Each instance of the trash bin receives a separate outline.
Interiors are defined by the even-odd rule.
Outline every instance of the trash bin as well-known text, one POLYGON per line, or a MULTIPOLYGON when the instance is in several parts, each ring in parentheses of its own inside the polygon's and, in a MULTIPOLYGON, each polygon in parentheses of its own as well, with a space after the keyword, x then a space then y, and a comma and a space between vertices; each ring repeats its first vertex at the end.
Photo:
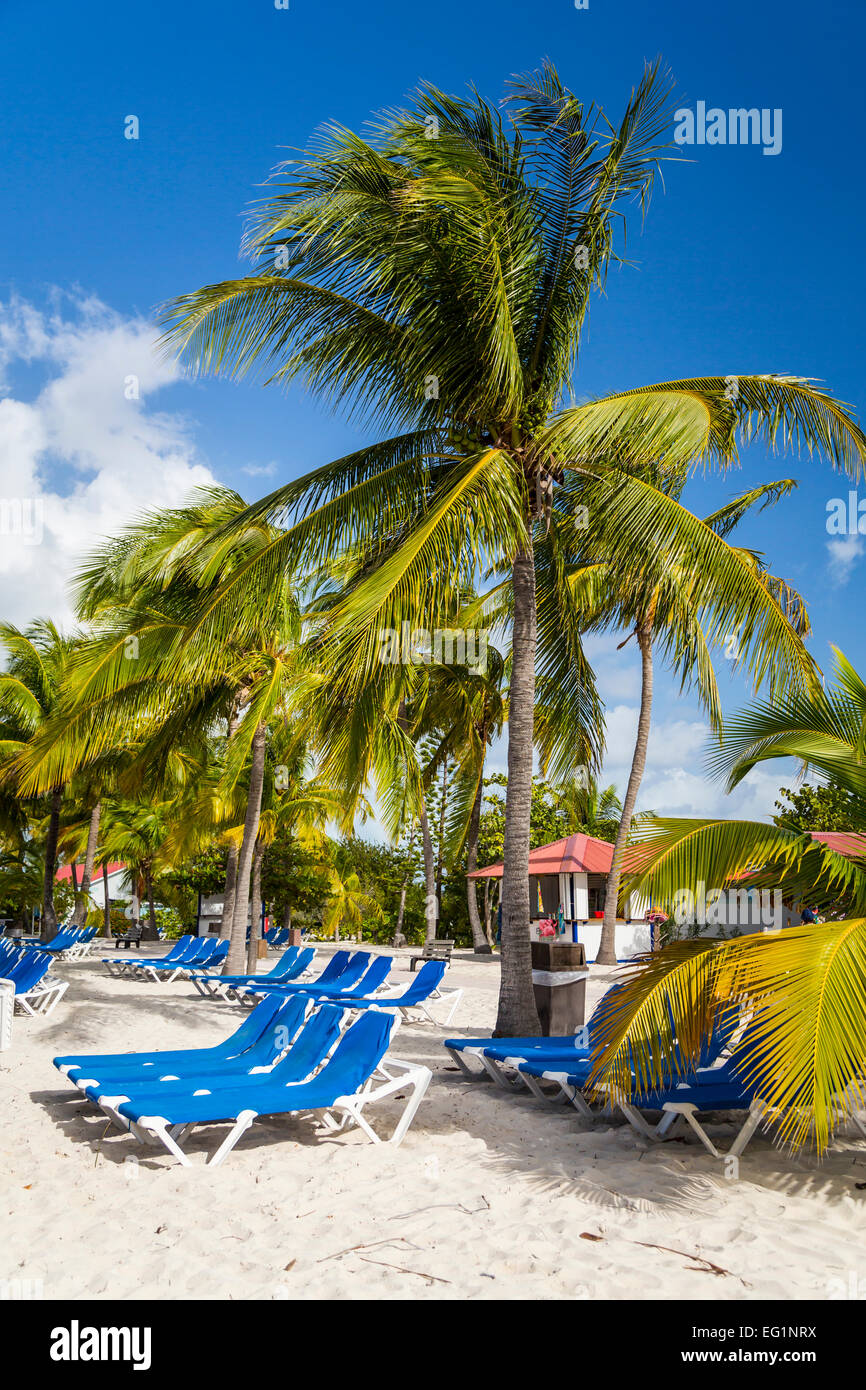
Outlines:
POLYGON ((268 943, 264 938, 260 938, 257 942, 257 959, 266 959, 268 952, 268 943))
POLYGON ((543 1036, 566 1036, 575 1034, 585 1023, 585 997, 587 973, 584 943, 550 942, 531 942, 532 977, 536 1004, 543 1036))
POLYGON ((13 981, 4 978, 0 980, 0 1051, 10 1049, 12 1044, 12 1023, 14 1010, 15 986, 13 981))

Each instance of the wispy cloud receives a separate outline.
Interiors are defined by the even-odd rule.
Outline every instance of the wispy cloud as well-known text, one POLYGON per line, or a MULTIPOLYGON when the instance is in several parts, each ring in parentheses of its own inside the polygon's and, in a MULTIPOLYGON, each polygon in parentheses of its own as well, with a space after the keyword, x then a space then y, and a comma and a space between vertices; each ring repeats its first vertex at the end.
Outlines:
POLYGON ((251 477, 269 477, 274 475, 277 471, 277 464, 273 461, 263 465, 251 464, 243 465, 241 471, 251 477))
POLYGON ((828 566, 831 581, 838 586, 843 586, 848 583, 853 569, 863 554, 864 548, 864 538, 858 534, 849 534, 841 537, 833 537, 827 542, 828 566))

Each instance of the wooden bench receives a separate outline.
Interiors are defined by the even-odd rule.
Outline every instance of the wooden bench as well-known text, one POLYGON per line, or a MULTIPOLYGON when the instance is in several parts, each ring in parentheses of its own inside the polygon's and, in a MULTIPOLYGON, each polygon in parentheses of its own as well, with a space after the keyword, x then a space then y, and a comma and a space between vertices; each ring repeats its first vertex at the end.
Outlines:
POLYGON ((114 937, 114 948, 116 952, 119 947, 125 947, 126 951, 131 947, 135 947, 138 952, 142 947, 142 923, 138 922, 120 937, 114 937))
POLYGON ((411 956, 409 964, 410 972, 414 973, 417 963, 432 960, 442 960, 449 961, 455 944, 453 939, 432 940, 425 944, 420 954, 411 956))

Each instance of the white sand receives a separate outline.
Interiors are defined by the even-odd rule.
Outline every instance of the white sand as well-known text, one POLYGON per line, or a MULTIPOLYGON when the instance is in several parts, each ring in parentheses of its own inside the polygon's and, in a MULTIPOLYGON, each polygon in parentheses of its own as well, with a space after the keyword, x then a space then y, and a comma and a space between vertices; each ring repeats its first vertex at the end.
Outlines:
MULTIPOLYGON (((191 1140, 192 1170, 114 1130, 50 1065, 56 1053, 209 1045, 226 1035, 241 1017, 239 1009, 201 1000, 185 982, 152 986, 111 979, 96 962, 55 966, 72 985, 49 1019, 15 1019, 13 1050, 0 1055, 0 1296, 30 1286, 47 1298, 588 1298, 825 1299, 856 1287, 866 1297, 866 1190, 866 1145, 839 1139, 821 1165, 810 1157, 790 1159, 759 1134, 743 1157, 736 1180, 693 1141, 650 1146, 622 1124, 585 1128, 574 1111, 462 1081, 440 1044, 451 1033, 489 1033, 495 1017, 498 963, 458 959, 447 981, 467 988, 453 1026, 405 1025, 398 1036, 395 1054, 433 1066, 434 1080, 401 1148, 369 1144, 357 1130, 333 1139, 317 1138, 310 1122, 279 1119, 254 1125, 221 1169, 200 1166, 218 1142, 217 1129, 202 1130, 191 1140)), ((590 1003, 602 992, 605 972, 592 972, 590 1003)), ((725 1146, 733 1130, 719 1124, 719 1140, 725 1146)))

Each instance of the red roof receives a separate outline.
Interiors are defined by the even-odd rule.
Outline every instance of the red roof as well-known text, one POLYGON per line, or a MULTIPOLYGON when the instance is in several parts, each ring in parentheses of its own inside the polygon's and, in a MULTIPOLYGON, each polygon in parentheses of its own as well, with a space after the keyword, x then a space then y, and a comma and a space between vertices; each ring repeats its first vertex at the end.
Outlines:
MULTIPOLYGON (((58 869, 55 877, 57 881, 71 880, 72 874, 72 864, 63 864, 58 869)), ((111 875, 121 870, 125 870, 127 866, 122 862, 109 862, 107 872, 111 875)), ((104 869, 100 866, 94 868, 92 882, 102 881, 104 869)), ((79 863, 77 870, 78 880, 80 885, 83 866, 79 863)))
MULTIPOLYGON (((532 850, 529 856, 529 875, 546 875, 570 872, 579 872, 607 874, 610 868, 613 852, 613 844, 582 833, 578 833, 532 850)), ((473 872, 467 876, 473 878, 501 877, 503 872, 502 862, 473 872)))
POLYGON ((853 832, 834 832, 819 831, 810 833, 812 838, 824 844, 832 850, 846 857, 853 858, 866 857, 866 835, 853 832))

